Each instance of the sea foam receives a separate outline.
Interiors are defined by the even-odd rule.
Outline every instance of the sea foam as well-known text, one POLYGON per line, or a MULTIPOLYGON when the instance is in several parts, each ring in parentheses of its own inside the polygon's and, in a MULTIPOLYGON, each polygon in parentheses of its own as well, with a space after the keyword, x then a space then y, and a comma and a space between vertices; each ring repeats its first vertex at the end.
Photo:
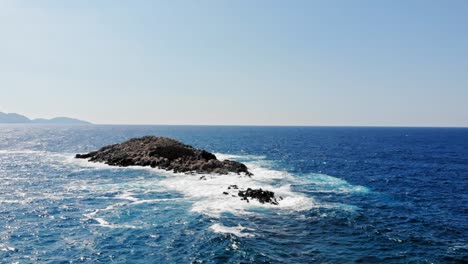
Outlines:
POLYGON ((242 232, 242 231, 247 230, 252 230, 240 225, 233 227, 227 227, 221 224, 217 223, 212 225, 211 224, 210 228, 213 232, 217 233, 226 234, 230 234, 234 235, 238 237, 252 237, 256 236, 254 234, 242 232))
MULTIPOLYGON (((239 216, 259 214, 259 209, 266 209, 280 214, 310 210, 314 208, 331 208, 347 210, 355 207, 331 203, 320 202, 305 194, 294 190, 293 186, 307 182, 315 185, 320 191, 351 192, 367 191, 363 187, 352 185, 341 179, 326 175, 320 174, 304 177, 298 176, 285 171, 270 169, 268 165, 270 161, 266 160, 264 156, 244 155, 230 155, 219 153, 215 153, 219 160, 230 159, 242 161, 253 174, 253 176, 241 175, 231 173, 226 175, 204 174, 194 174, 176 173, 156 168, 133 166, 123 168, 115 167, 100 163, 94 163, 68 156, 65 160, 82 168, 93 169, 144 170, 158 175, 158 177, 145 177, 137 179, 133 182, 122 185, 111 183, 103 183, 99 185, 88 186, 88 183, 78 187, 85 188, 100 192, 117 192, 114 198, 126 201, 127 206, 135 205, 147 202, 158 202, 153 200, 145 201, 140 200, 135 194, 154 191, 176 191, 192 202, 191 211, 219 219, 223 214, 228 213, 239 216), (275 205, 267 203, 263 204, 254 199, 247 201, 239 199, 238 192, 247 188, 268 190, 274 192, 279 204, 275 205), (233 185, 237 185, 238 189, 228 187, 233 185)), ((95 213, 87 214, 86 218, 92 218, 104 227, 122 227, 126 225, 117 226, 110 223, 98 216, 99 210, 95 213)), ((220 231, 225 230, 235 235, 234 229, 227 229, 220 225, 216 225, 210 229, 220 231)), ((105 208, 101 210, 109 210, 113 208, 105 208)), ((115 205, 120 206, 120 202, 115 205)))

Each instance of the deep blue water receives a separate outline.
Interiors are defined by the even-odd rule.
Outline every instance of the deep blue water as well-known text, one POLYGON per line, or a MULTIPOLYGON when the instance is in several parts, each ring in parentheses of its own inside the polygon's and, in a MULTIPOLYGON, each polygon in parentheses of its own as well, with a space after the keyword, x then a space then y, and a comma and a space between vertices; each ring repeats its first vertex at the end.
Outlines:
POLYGON ((468 263, 468 129, 444 128, 258 127, 148 126, 37 126, 1 125, 0 133, 0 263, 315 263, 468 263), (112 143, 143 135, 168 136, 215 153, 221 158, 235 159, 244 162, 255 174, 252 178, 235 176, 208 176, 206 181, 199 180, 199 175, 180 175, 148 169, 110 167, 73 159, 74 154, 90 151, 112 143), (272 190, 284 197, 279 206, 250 203, 222 193, 231 182, 244 187, 254 186, 272 190))

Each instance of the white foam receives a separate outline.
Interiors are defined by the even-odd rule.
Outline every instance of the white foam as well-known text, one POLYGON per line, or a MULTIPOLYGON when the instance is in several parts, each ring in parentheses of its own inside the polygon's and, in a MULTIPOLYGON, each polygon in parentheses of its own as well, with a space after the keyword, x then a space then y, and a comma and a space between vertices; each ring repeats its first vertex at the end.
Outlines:
POLYGON ((132 225, 128 225, 124 224, 125 225, 113 224, 108 222, 102 218, 98 217, 97 217, 93 219, 98 222, 98 225, 102 227, 113 228, 121 228, 134 229, 138 229, 138 227, 132 225))
POLYGON ((293 175, 285 171, 280 171, 267 168, 263 166, 262 162, 249 162, 247 163, 249 171, 253 173, 254 174, 254 178, 259 181, 265 181, 270 182, 274 180, 280 180, 293 182, 297 182, 297 178, 293 175))
POLYGON ((245 160, 262 160, 266 159, 266 156, 260 155, 239 155, 220 153, 212 153, 220 160, 236 160, 240 159, 245 160))
POLYGON ((108 169, 117 169, 121 167, 119 167, 111 166, 107 164, 98 162, 89 162, 88 159, 78 159, 73 155, 66 155, 64 161, 69 164, 76 165, 77 165, 83 168, 89 168, 108 169))
POLYGON ((209 227, 213 232, 217 233, 226 234, 230 234, 234 235, 238 237, 253 237, 256 235, 249 233, 244 233, 241 231, 247 230, 251 230, 240 225, 233 227, 227 227, 221 224, 217 223, 209 227))
POLYGON ((217 159, 235 159, 244 161, 248 168, 254 175, 250 177, 244 175, 230 174, 226 175, 192 174, 176 173, 164 170, 147 167, 132 166, 123 168, 110 166, 102 163, 94 163, 68 156, 67 161, 81 167, 105 169, 124 169, 149 170, 163 177, 144 177, 124 184, 109 182, 97 186, 86 183, 79 188, 105 193, 114 192, 119 192, 117 198, 129 201, 126 205, 132 205, 157 202, 157 200, 148 200, 142 201, 134 197, 134 193, 168 190, 181 193, 193 202, 191 211, 214 217, 219 217, 224 213, 231 213, 237 215, 244 215, 255 214, 259 208, 274 210, 278 213, 305 211, 315 208, 334 208, 348 210, 355 208, 344 205, 318 202, 302 193, 296 192, 291 189, 291 184, 311 183, 317 187, 317 191, 330 192, 365 192, 369 190, 362 186, 354 186, 341 179, 321 174, 313 174, 303 178, 284 171, 274 170, 264 165, 269 163, 264 156, 257 156, 249 155, 245 156, 216 153, 217 159), (256 189, 260 188, 274 192, 280 205, 262 204, 253 198, 247 202, 239 199, 237 190, 227 188, 231 185, 236 185, 241 189, 251 188, 256 189), (222 194, 227 191, 228 195, 222 194))
POLYGON ((113 209, 115 206, 115 204, 103 209, 97 209, 90 213, 82 215, 87 219, 90 219, 96 221, 98 226, 109 228, 121 228, 134 229, 138 229, 139 227, 133 225, 123 224, 114 224, 109 222, 102 217, 97 216, 99 212, 113 209))
POLYGON ((0 244, 0 247, 1 251, 17 251, 19 250, 15 248, 4 244, 0 244))
POLYGON ((316 186, 316 191, 324 193, 350 193, 363 194, 368 193, 371 191, 366 187, 358 185, 353 185, 349 183, 345 180, 327 175, 323 174, 310 174, 305 177, 309 182, 316 186))
POLYGON ((132 196, 134 194, 128 191, 124 191, 124 192, 116 196, 116 198, 120 199, 127 200, 134 202, 140 201, 139 200, 139 199, 132 196))
MULTIPOLYGON (((135 204, 144 203, 132 196, 132 191, 151 190, 161 190, 161 187, 166 190, 179 192, 193 201, 192 211, 215 217, 219 217, 223 213, 232 213, 238 215, 242 215, 251 214, 250 209, 260 208, 279 209, 293 211, 310 210, 316 203, 313 199, 297 192, 292 192, 288 181, 294 181, 294 176, 286 172, 273 170, 262 167, 255 163, 247 163, 249 170, 255 175, 250 177, 244 175, 230 174, 226 175, 194 174, 176 173, 164 170, 147 167, 132 166, 119 169, 126 169, 149 170, 165 177, 163 179, 155 178, 147 178, 139 179, 131 183, 127 183, 124 185, 111 183, 97 186, 90 186, 87 184, 78 185, 74 184, 68 188, 76 188, 96 191, 101 192, 122 192, 116 197, 121 199, 128 200, 135 204), (266 204, 262 204, 255 200, 249 202, 243 201, 237 196, 238 190, 231 189, 230 191, 226 188, 231 185, 236 185, 241 189, 251 188, 255 189, 260 188, 267 190, 273 191, 277 197, 284 197, 278 205, 266 204), (272 185, 273 181, 284 181, 284 185, 272 185), (224 195, 223 192, 228 192, 230 195, 224 195), (199 178, 204 177, 204 180, 199 178)), ((78 160, 76 163, 84 166, 98 168, 116 168, 105 164, 97 163, 91 163, 84 160, 78 160)), ((233 156, 226 156, 230 158, 233 156)))
POLYGON ((288 184, 277 186, 272 185, 270 181, 278 179, 278 173, 274 171, 270 175, 262 173, 250 177, 243 175, 232 174, 222 175, 189 175, 177 173, 160 181, 160 184, 171 190, 179 191, 194 201, 192 211, 215 217, 219 217, 223 213, 230 213, 238 215, 252 214, 251 209, 259 208, 280 209, 294 211, 309 210, 314 206, 315 202, 313 199, 299 193, 291 191, 290 185, 288 184), (280 197, 284 198, 279 202, 279 205, 266 204, 262 204, 256 200, 251 200, 248 202, 240 200, 237 189, 227 189, 231 185, 237 185, 239 189, 245 189, 249 188, 256 189, 260 188, 275 192, 276 197, 280 197), (222 193, 227 191, 227 195, 222 193))

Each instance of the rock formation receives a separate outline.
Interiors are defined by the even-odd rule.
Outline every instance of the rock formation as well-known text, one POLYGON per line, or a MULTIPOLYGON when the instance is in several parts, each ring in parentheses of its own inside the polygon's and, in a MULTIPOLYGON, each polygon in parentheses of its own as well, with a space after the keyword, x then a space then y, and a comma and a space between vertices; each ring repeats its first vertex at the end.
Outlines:
POLYGON ((248 198, 252 199, 256 199, 261 203, 269 203, 274 205, 278 205, 278 202, 275 197, 274 192, 260 189, 255 189, 247 188, 247 190, 243 191, 242 190, 238 192, 238 196, 243 198, 240 199, 249 202, 248 198))
MULTIPOLYGON (((227 160, 221 161, 217 159, 215 155, 209 152, 192 147, 170 138, 151 136, 147 136, 140 138, 134 138, 119 144, 116 144, 103 147, 99 150, 90 152, 86 154, 78 154, 74 157, 81 159, 87 159, 91 162, 101 162, 109 165, 125 167, 128 166, 148 166, 178 172, 207 174, 211 173, 220 174, 237 173, 252 176, 244 164, 234 161, 227 160)), ((253 199, 257 200, 261 203, 269 203, 277 206, 278 202, 273 192, 260 189, 241 189, 236 185, 230 185, 227 189, 236 191, 230 194, 234 197, 241 197, 241 200, 248 202, 253 199)), ((200 180, 206 180, 205 175, 201 175, 200 180)), ((229 192, 223 192, 224 195, 229 195, 229 192)))
POLYGON ((147 136, 140 138, 134 138, 122 143, 106 146, 96 151, 90 152, 86 154, 77 154, 75 158, 88 159, 92 162, 101 162, 109 165, 126 167, 127 166, 146 166, 179 172, 209 173, 226 174, 231 172, 241 174, 252 175, 244 164, 238 162, 227 160, 221 161, 217 159, 215 155, 204 150, 197 149, 170 138, 151 136, 147 136))

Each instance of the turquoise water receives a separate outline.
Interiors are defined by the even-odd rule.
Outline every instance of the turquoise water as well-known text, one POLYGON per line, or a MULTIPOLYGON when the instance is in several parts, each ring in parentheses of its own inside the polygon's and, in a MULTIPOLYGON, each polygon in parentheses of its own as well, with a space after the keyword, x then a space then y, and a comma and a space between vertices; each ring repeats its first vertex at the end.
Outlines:
POLYGON ((404 128, 256 127, 152 126, 55 126, 1 125, 0 131, 0 263, 316 263, 463 263, 468 261, 467 231, 468 227, 467 185, 468 173, 468 129, 404 128), (144 135, 168 136, 215 153, 219 157, 243 161, 255 175, 251 178, 236 175, 218 176, 208 175, 206 181, 199 180, 199 175, 178 174, 147 168, 117 168, 73 159, 74 154, 94 150, 105 145, 144 135), (237 197, 222 194, 230 184, 268 189, 283 197, 279 206, 242 201, 237 197))

